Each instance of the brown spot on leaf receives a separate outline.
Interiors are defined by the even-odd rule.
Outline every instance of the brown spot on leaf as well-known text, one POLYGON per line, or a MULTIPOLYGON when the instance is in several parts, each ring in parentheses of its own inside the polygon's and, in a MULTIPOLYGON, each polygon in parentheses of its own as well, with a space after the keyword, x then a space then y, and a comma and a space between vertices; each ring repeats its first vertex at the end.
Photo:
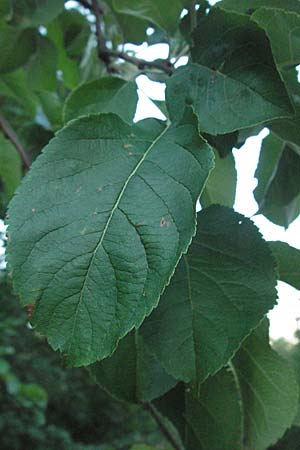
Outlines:
POLYGON ((98 187, 97 192, 101 192, 102 191, 102 187, 98 187))
POLYGON ((163 216, 160 222, 160 227, 166 227, 164 226, 169 227, 170 225, 170 221, 166 220, 163 216))
POLYGON ((132 147, 133 145, 129 143, 127 143, 122 146, 126 149, 132 147))

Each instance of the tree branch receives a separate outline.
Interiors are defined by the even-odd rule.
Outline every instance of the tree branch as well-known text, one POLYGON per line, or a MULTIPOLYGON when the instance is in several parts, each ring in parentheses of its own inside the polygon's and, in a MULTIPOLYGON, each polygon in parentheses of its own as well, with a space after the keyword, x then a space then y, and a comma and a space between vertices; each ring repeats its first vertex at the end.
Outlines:
POLYGON ((3 131, 5 136, 10 140, 15 147, 19 153, 23 161, 24 165, 28 168, 30 167, 31 163, 31 159, 30 157, 20 142, 18 137, 17 135, 11 126, 5 118, 1 115, 0 116, 0 125, 3 131))
POLYGON ((102 32, 102 17, 104 13, 103 9, 99 5, 97 0, 92 0, 92 5, 86 0, 77 0, 81 5, 89 9, 94 13, 96 22, 96 34, 98 50, 98 55, 99 59, 103 61, 106 66, 108 71, 111 72, 110 65, 112 59, 120 59, 128 62, 136 66, 139 70, 143 71, 147 68, 152 69, 156 69, 164 72, 170 76, 173 74, 174 69, 174 65, 168 60, 158 59, 154 61, 148 61, 134 57, 125 52, 115 50, 111 50, 108 48, 102 32))
POLYGON ((160 416, 157 412, 156 410, 150 402, 144 402, 142 401, 141 403, 145 410, 149 412, 156 422, 162 433, 169 442, 174 448, 176 450, 181 450, 181 447, 173 435, 165 425, 162 420, 160 416))

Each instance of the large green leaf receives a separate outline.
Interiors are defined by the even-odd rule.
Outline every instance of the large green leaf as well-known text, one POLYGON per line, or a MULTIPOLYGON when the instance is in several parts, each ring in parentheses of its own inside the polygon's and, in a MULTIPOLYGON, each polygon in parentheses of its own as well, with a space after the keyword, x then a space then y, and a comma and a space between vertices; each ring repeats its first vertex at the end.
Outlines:
POLYGON ((80 86, 72 92, 65 103, 64 114, 64 121, 67 122, 80 116, 92 113, 106 113, 110 112, 119 115, 125 121, 131 123, 134 117, 138 99, 136 82, 127 82, 119 78, 105 77, 80 86))
POLYGON ((29 28, 24 30, 23 29, 14 27, 3 22, 0 22, 0 72, 8 72, 13 70, 26 63, 29 58, 34 52, 36 48, 37 38, 37 30, 29 28))
POLYGON ((237 173, 235 167, 235 161, 231 152, 226 158, 222 158, 219 156, 217 151, 215 151, 215 165, 214 169, 211 173, 201 196, 200 202, 203 207, 206 207, 212 204, 219 204, 224 206, 233 207, 235 200, 237 177, 237 173))
POLYGON ((22 176, 22 166, 20 157, 14 146, 13 146, 9 140, 5 139, 2 133, 0 133, 0 175, 1 179, 4 184, 8 200, 11 198, 15 190, 18 186, 21 180, 22 176))
POLYGON ((234 359, 234 365, 241 389, 244 419, 244 440, 246 449, 264 450, 270 445, 276 442, 292 424, 297 411, 299 399, 299 389, 294 375, 286 360, 282 358, 269 346, 267 324, 264 322, 244 343, 234 359))
POLYGON ((34 163, 10 206, 8 261, 14 275, 15 287, 21 296, 23 304, 37 302, 33 319, 37 330, 46 335, 53 348, 62 350, 72 365, 86 365, 106 357, 113 352, 119 339, 140 323, 158 302, 159 296, 168 282, 181 255, 187 248, 195 231, 195 212, 196 202, 211 169, 213 157, 211 149, 198 135, 196 124, 184 123, 177 126, 167 126, 162 122, 152 119, 141 122, 131 127, 111 113, 80 118, 69 123, 46 148, 34 163))
POLYGON ((66 0, 12 0, 15 11, 17 14, 23 16, 23 20, 25 24, 29 23, 34 26, 46 24, 56 17, 63 9, 65 1, 66 0))
POLYGON ((183 8, 181 4, 180 0, 164 0, 163 2, 159 0, 113 0, 113 4, 116 11, 124 14, 136 16, 136 17, 145 19, 169 31, 174 31, 179 21, 180 14, 183 8))
POLYGON ((277 261, 278 266, 279 278, 281 280, 300 290, 300 250, 293 247, 284 242, 275 241, 268 243, 277 261))
POLYGON ((192 380, 200 383, 227 363, 239 346, 241 342, 258 323, 276 302, 276 283, 275 262, 267 245, 256 228, 250 220, 228 208, 219 206, 212 206, 198 213, 198 226, 197 233, 187 254, 183 256, 169 285, 161 298, 159 305, 145 321, 140 329, 147 343, 170 374, 176 378, 187 382, 192 380))
POLYGON ((251 0, 251 2, 248 0, 223 0, 217 5, 222 8, 234 11, 241 13, 250 13, 254 10, 261 7, 279 8, 285 10, 290 11, 294 11, 300 13, 300 4, 299 0, 251 0))
POLYGON ((135 403, 142 401, 150 401, 163 395, 175 386, 177 381, 167 374, 155 356, 150 351, 145 344, 142 337, 136 331, 130 333, 124 338, 120 342, 116 350, 112 356, 91 366, 90 370, 96 381, 111 394, 119 399, 135 403))
POLYGON ((178 70, 167 84, 167 103, 171 119, 178 119, 185 104, 191 105, 199 118, 199 129, 211 134, 223 134, 256 125, 272 119, 291 116, 294 112, 284 85, 276 69, 268 40, 264 32, 246 16, 231 13, 216 9, 199 21, 197 27, 193 33, 194 45, 192 49, 192 59, 194 63, 178 70))
POLYGON ((242 421, 240 400, 237 386, 232 372, 227 369, 223 369, 214 376, 209 378, 201 387, 199 394, 194 388, 187 386, 184 392, 183 387, 178 386, 164 397, 155 402, 159 410, 176 426, 179 431, 186 450, 241 450, 242 446, 242 421))
POLYGON ((267 8, 260 8, 253 14, 252 18, 259 26, 265 30, 270 40, 275 60, 278 65, 282 67, 287 66, 296 65, 300 63, 300 15, 293 12, 289 12, 284 10, 267 8))
POLYGON ((300 186, 299 182, 300 170, 300 157, 289 144, 283 141, 272 133, 264 139, 262 144, 259 162, 255 173, 258 183, 254 193, 255 198, 259 206, 258 213, 262 213, 270 220, 278 225, 286 227, 300 214, 300 186))
POLYGON ((45 90, 48 91, 55 91, 57 82, 56 79, 57 57, 57 52, 55 46, 48 38, 44 37, 40 37, 37 51, 31 61, 27 71, 28 77, 28 83, 32 90, 35 91, 45 90))

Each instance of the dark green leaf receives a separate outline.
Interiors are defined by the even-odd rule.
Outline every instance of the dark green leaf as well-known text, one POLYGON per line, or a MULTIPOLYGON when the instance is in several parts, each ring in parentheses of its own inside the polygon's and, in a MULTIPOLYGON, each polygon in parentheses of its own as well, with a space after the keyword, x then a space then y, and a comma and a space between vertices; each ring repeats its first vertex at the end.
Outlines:
POLYGON ((252 18, 259 26, 265 30, 270 40, 275 60, 278 65, 282 67, 296 65, 300 63, 300 15, 293 12, 289 12, 284 10, 267 8, 260 8, 253 14, 252 18))
POLYGON ((278 8, 284 10, 288 11, 292 11, 300 13, 300 5, 299 0, 251 0, 251 2, 248 0, 223 0, 217 5, 222 8, 234 11, 241 13, 252 13, 256 9, 262 7, 278 8))
POLYGON ((164 0, 163 2, 159 0, 113 0, 114 7, 117 12, 130 15, 148 20, 164 29, 170 31, 174 31, 179 21, 181 10, 182 12, 182 6, 180 0, 164 0))
POLYGON ((25 70, 22 68, 20 68, 15 71, 4 74, 0 74, 0 87, 1 95, 8 97, 12 99, 22 106, 22 110, 25 114, 30 116, 31 118, 35 118, 38 101, 34 94, 30 90, 28 86, 27 78, 25 70))
POLYGON ((7 19, 10 15, 12 11, 11 2, 10 0, 1 0, 0 5, 0 19, 7 19))
POLYGON ((37 51, 30 63, 27 71, 28 77, 28 83, 30 87, 33 91, 38 91, 42 90, 51 91, 55 91, 57 82, 56 80, 57 58, 57 53, 56 49, 54 45, 48 38, 44 37, 40 37, 37 51))
POLYGON ((181 124, 177 126, 168 126, 154 119, 143 121, 131 127, 111 113, 86 117, 70 122, 46 148, 43 154, 36 160, 11 204, 9 229, 10 239, 8 257, 14 276, 16 290, 21 294, 23 304, 37 302, 33 320, 37 330, 46 335, 53 348, 62 350, 72 365, 88 365, 107 356, 115 350, 118 340, 134 327, 139 325, 157 304, 160 295, 169 280, 182 253, 186 251, 195 230, 195 212, 196 202, 212 167, 212 151, 198 135, 196 124, 181 124))
POLYGON ((14 8, 16 14, 23 16, 23 20, 26 26, 28 23, 34 26, 46 24, 52 20, 62 11, 64 6, 65 0, 12 0, 14 8))
POLYGON ((300 186, 299 182, 300 170, 300 156, 289 145, 273 134, 271 134, 263 140, 259 161, 255 175, 258 181, 257 187, 254 191, 254 195, 259 207, 259 213, 263 214, 270 220, 278 225, 286 227, 300 214, 300 186))
POLYGON ((234 359, 234 364, 241 391, 244 417, 244 440, 246 449, 264 450, 270 445, 276 442, 292 424, 297 411, 299 399, 299 389, 293 373, 286 360, 280 357, 269 345, 267 325, 265 321, 244 343, 234 359))
POLYGON ((212 206, 198 213, 198 230, 187 255, 182 258, 170 283, 162 297, 158 306, 143 324, 141 330, 147 343, 170 374, 180 380, 201 382, 226 364, 238 348, 241 342, 276 303, 276 279, 275 262, 267 245, 262 239, 259 232, 250 220, 227 208, 219 206, 212 206))
POLYGON ((5 139, 2 133, 0 133, 0 176, 4 184, 7 197, 7 201, 11 198, 15 190, 18 186, 21 180, 22 176, 22 166, 19 154, 15 148, 9 140, 5 139))
POLYGON ((127 82, 118 78, 106 77, 80 86, 72 92, 65 103, 64 114, 64 121, 67 122, 80 116, 92 113, 106 113, 111 112, 117 114, 125 121, 131 123, 134 117, 138 99, 136 82, 127 82))
POLYGON ((300 290, 300 250, 290 246, 287 243, 278 241, 268 243, 277 261, 278 266, 279 278, 281 280, 300 290))
POLYGON ((185 104, 191 105, 198 117, 200 130, 214 135, 229 133, 233 131, 253 126, 275 118, 291 116, 294 112, 283 83, 277 71, 270 48, 269 42, 264 32, 247 17, 217 9, 201 20, 193 33, 193 37, 195 45, 192 50, 192 58, 194 63, 178 70, 170 80, 167 87, 167 103, 171 119, 178 119, 185 104))
POLYGON ((235 200, 237 177, 235 166, 235 161, 233 155, 229 154, 226 158, 219 158, 217 151, 215 151, 215 165, 214 169, 211 173, 200 198, 200 202, 203 207, 207 207, 212 204, 219 204, 224 206, 233 207, 235 200))
POLYGON ((231 133, 222 135, 217 135, 215 136, 204 133, 203 136, 208 142, 209 144, 217 150, 221 158, 225 158, 227 155, 231 154, 232 150, 237 144, 238 142, 239 132, 235 132, 231 133))
POLYGON ((155 403, 160 411, 169 418, 179 430, 186 450, 241 450, 242 446, 242 424, 240 400, 237 386, 232 372, 227 369, 223 369, 214 376, 209 378, 201 387, 199 392, 192 388, 187 387, 184 392, 182 386, 177 387, 155 403))
POLYGON ((111 394, 119 399, 131 402, 150 401, 163 395, 175 386, 177 382, 172 377, 167 374, 158 361, 143 342, 143 338, 136 331, 129 334, 121 340, 116 350, 112 356, 102 361, 91 366, 90 370, 96 381, 111 394))
POLYGON ((34 52, 36 48, 37 38, 37 33, 35 29, 26 29, 24 30, 14 27, 3 22, 0 22, 0 73, 9 72, 25 64, 29 58, 34 52))

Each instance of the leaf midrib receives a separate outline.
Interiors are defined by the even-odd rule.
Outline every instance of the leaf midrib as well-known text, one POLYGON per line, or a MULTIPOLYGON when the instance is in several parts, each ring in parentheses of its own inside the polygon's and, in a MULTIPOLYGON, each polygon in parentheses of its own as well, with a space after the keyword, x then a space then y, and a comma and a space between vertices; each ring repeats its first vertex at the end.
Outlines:
POLYGON ((92 267, 95 256, 99 248, 102 244, 111 221, 115 212, 119 205, 125 191, 128 185, 131 180, 135 175, 155 145, 160 140, 170 127, 169 123, 164 129, 154 140, 147 149, 130 174, 126 180, 123 187, 120 192, 113 206, 106 223, 100 238, 94 250, 87 270, 82 288, 80 291, 80 295, 78 303, 76 309, 73 328, 69 347, 71 347, 77 320, 78 311, 83 299, 83 295, 91 267, 92 267))

